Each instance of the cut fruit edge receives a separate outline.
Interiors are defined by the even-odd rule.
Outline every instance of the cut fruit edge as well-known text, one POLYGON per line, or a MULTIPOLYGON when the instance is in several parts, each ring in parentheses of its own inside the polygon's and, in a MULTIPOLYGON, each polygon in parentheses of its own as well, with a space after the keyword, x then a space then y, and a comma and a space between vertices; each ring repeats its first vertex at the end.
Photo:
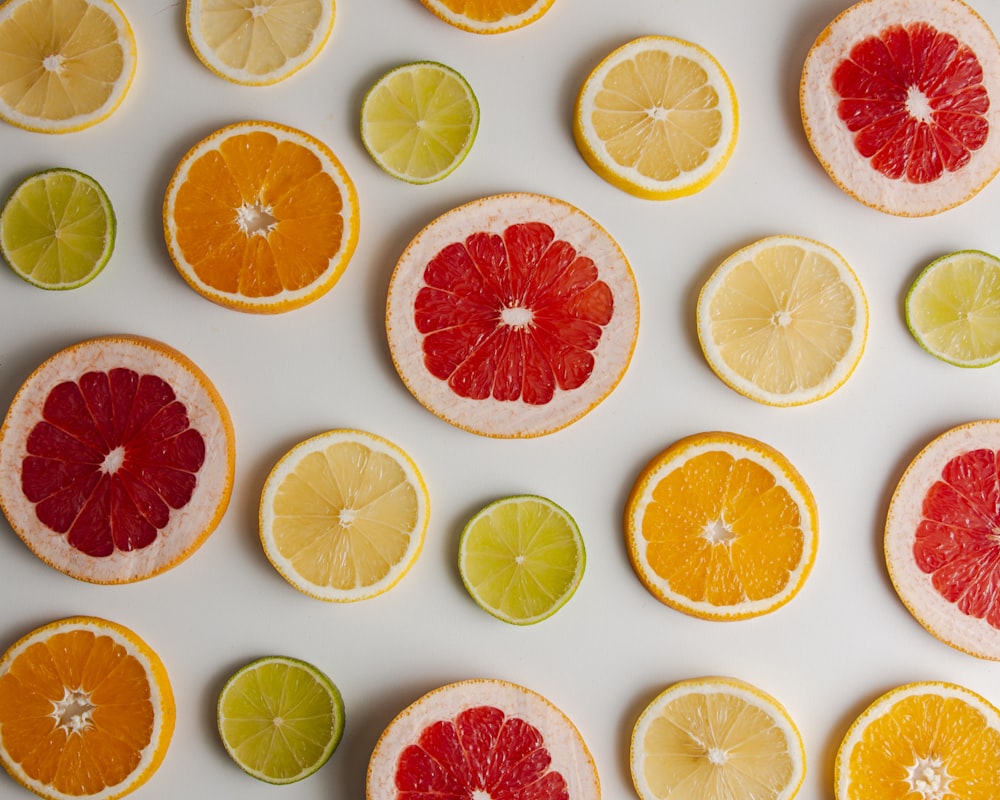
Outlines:
POLYGON ((520 29, 538 20, 548 12, 556 0, 536 0, 526 11, 516 14, 507 14, 495 21, 473 19, 469 16, 452 10, 444 0, 421 0, 424 6, 441 20, 463 31, 486 35, 500 34, 520 29))

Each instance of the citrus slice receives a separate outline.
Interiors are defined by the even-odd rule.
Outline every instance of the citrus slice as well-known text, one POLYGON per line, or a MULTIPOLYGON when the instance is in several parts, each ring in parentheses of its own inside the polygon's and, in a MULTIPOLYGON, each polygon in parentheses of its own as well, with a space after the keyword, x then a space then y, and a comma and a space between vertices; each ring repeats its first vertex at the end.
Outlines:
POLYGON ((398 373, 414 397, 435 415, 458 427, 485 436, 508 438, 540 436, 563 428, 595 408, 623 379, 634 349, 638 328, 638 294, 631 268, 617 243, 594 220, 566 202, 541 195, 513 193, 482 198, 446 212, 419 232, 403 252, 390 279, 386 316, 389 347, 398 373))
POLYGON ((814 562, 818 541, 818 519, 814 496, 803 478, 780 452, 762 442, 735 433, 709 432, 684 437, 653 458, 642 471, 628 497, 625 513, 625 531, 630 558, 637 575, 649 591, 663 603, 697 617, 719 620, 743 619, 772 612, 792 599, 802 589, 814 562))
POLYGON ((399 797, 424 796, 481 798, 530 797, 534 800, 600 800, 599 777, 592 757, 578 729, 566 715, 542 695, 517 684, 495 679, 473 679, 445 685, 424 695, 396 716, 379 737, 368 764, 366 800, 395 800, 399 797))
POLYGON ((68 168, 55 168, 36 173, 20 183, 7 199, 0 213, 0 253, 19 277, 36 286, 48 289, 72 289, 86 284, 100 273, 112 255, 115 240, 116 218, 111 204, 101 185, 90 176, 68 168))
POLYGON ((276 463, 265 481, 260 504, 260 536, 267 557, 282 576, 302 593, 326 601, 349 602, 371 598, 389 590, 409 571, 421 551, 429 516, 429 500, 426 485, 414 461, 397 445, 381 437, 362 431, 345 429, 325 432, 297 444, 276 463))
POLYGON ((903 797, 918 800, 935 800, 949 798, 991 798, 1000 796, 1000 772, 995 768, 1000 750, 1000 711, 980 695, 954 683, 927 681, 902 685, 879 697, 852 723, 839 748, 835 760, 836 800, 896 800, 903 797))
POLYGON ((719 176, 735 149, 738 126, 738 108, 735 92, 727 75, 715 58, 701 46, 671 37, 654 35, 637 38, 613 51, 587 76, 577 97, 573 120, 573 132, 577 146, 586 163, 602 178, 625 192, 645 199, 664 200, 690 195, 704 189, 719 176))
POLYGON ((556 0, 421 0, 424 6, 440 19, 462 30, 482 34, 502 33, 521 28, 541 18, 556 0))
POLYGON ((330 37, 335 19, 335 0, 187 0, 186 25, 189 41, 197 57, 214 73, 234 83, 253 86, 269 85, 282 81, 300 70, 314 60, 330 37))
POLYGON ((536 623, 551 616, 571 598, 583 577, 586 560, 584 542, 575 520, 562 508, 547 498, 529 495, 518 495, 494 501, 475 514, 464 527, 459 542, 459 571, 465 587, 478 605, 494 616, 508 623, 525 625, 536 623))
POLYGON ((701 348, 710 367, 726 385, 748 398, 773 406, 795 406, 814 402, 833 393, 846 382, 859 363, 865 347, 868 327, 868 303, 858 278, 840 254, 824 244, 799 236, 769 236, 735 252, 718 267, 701 290, 697 305, 697 329, 701 348))
POLYGON ((805 752, 799 730, 785 708, 773 697, 745 681, 724 677, 709 677, 678 681, 659 694, 641 713, 632 732, 630 762, 633 782, 640 800, 789 800, 797 794, 805 775, 805 752))
POLYGON ((282 656, 268 656, 250 662, 239 669, 224 684, 217 702, 217 718, 220 735, 226 751, 239 767, 253 777, 271 784, 290 784, 310 776, 326 763, 340 742, 344 728, 345 712, 341 693, 329 677, 313 665, 298 659, 282 656))
POLYGON ((314 136, 273 122, 249 121, 226 126, 200 141, 180 160, 166 192, 163 214, 165 236, 171 259, 190 286, 211 301, 236 310, 257 313, 277 313, 299 308, 323 296, 339 280, 355 249, 359 233, 358 202, 354 185, 333 152, 314 136))
POLYGON ((905 314, 908 328, 921 347, 944 362, 963 367, 984 367, 1000 361, 1000 258, 984 252, 966 249, 937 258, 921 272, 911 286, 905 300, 905 314))
POLYGON ((191 555, 215 529, 229 504, 235 466, 234 433, 227 407, 207 376, 186 356, 159 341, 128 335, 113 335, 82 341, 51 356, 28 377, 13 399, 0 432, 0 505, 15 532, 41 560, 76 579, 105 584, 133 582, 162 573, 191 555))
POLYGON ((366 93, 361 106, 361 135, 364 146, 376 164, 393 177, 413 184, 426 184, 441 180, 456 169, 471 150, 478 128, 480 111, 477 98, 467 80, 454 69, 436 62, 421 61, 397 66, 382 76, 366 93))
POLYGON ((997 536, 1000 520, 996 499, 1000 494, 1000 419, 969 422, 941 434, 925 446, 905 470, 890 500, 885 528, 884 549, 889 576, 902 602, 919 622, 937 638, 959 650, 986 659, 1000 661, 1000 541, 997 536))
POLYGON ((159 656, 135 633, 114 621, 82 616, 51 622, 26 635, 10 647, 0 660, 0 759, 11 776, 30 791, 50 800, 109 800, 128 794, 146 783, 161 765, 169 745, 175 725, 175 704, 167 672, 159 656))
POLYGON ((1000 46, 986 22, 962 0, 862 0, 839 14, 816 39, 805 60, 800 85, 800 105, 803 124, 811 148, 834 182, 847 194, 869 207, 897 216, 926 216, 943 212, 972 198, 1000 171, 1000 46))

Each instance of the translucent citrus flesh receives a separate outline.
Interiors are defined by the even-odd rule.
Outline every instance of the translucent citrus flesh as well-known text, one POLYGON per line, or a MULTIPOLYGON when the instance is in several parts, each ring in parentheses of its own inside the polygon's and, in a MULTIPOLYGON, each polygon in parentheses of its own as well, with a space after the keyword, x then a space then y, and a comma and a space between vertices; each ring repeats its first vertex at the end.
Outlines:
POLYGON ((553 4, 555 0, 420 0, 423 4, 441 19, 461 29, 477 33, 488 34, 500 33, 517 29, 525 26, 541 17, 553 4))
POLYGON ((539 4, 539 0, 439 0, 440 4, 446 7, 454 13, 463 15, 473 20, 484 22, 497 22, 507 17, 522 14, 539 4))

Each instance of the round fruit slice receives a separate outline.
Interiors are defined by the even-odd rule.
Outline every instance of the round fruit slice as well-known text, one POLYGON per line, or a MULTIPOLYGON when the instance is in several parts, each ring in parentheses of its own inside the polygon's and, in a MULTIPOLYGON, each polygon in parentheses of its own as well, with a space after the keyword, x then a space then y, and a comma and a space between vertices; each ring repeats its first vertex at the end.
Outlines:
POLYGON ((492 34, 510 31, 526 26, 543 16, 556 0, 421 0, 424 6, 442 20, 462 30, 482 34, 492 34))
POLYGON ((835 764, 836 800, 895 800, 906 797, 916 800, 943 800, 950 798, 990 798, 1000 796, 1000 772, 995 768, 1000 750, 1000 711, 980 695, 956 684, 928 681, 899 686, 880 697, 860 715, 850 727, 837 753, 835 764))
POLYGON ((115 240, 116 220, 112 205, 100 184, 88 175, 66 168, 55 168, 36 173, 23 181, 11 194, 0 211, 0 252, 16 274, 33 285, 48 289, 72 289, 88 283, 103 269, 112 254, 115 240))
POLYGON ((997 498, 1000 494, 1000 420, 982 420, 955 427, 928 443, 905 470, 890 501, 885 529, 884 548, 889 576, 903 604, 930 633, 957 649, 985 659, 1000 660, 1000 539, 996 536, 1000 525, 997 498))
POLYGON ((859 363, 865 347, 868 325, 867 299, 855 273, 837 252, 821 243, 796 236, 770 236, 740 250, 725 260, 704 285, 697 303, 697 328, 701 348, 710 367, 722 381, 740 394, 770 406, 798 406, 827 397, 846 382, 859 363))
POLYGON ((477 98, 465 78, 453 69, 437 62, 421 61, 398 66, 381 77, 367 92, 361 105, 361 136, 364 145, 376 164, 393 177, 413 184, 426 184, 440 180, 455 170, 471 150, 478 128, 480 111, 477 98))
POLYGON ((0 505, 14 530, 40 559, 70 576, 89 582, 108 584, 138 581, 166 571, 192 554, 217 526, 227 508, 232 487, 235 459, 233 426, 224 402, 205 374, 184 355, 160 342, 135 336, 119 335, 91 339, 62 350, 42 363, 18 390, 0 430, 0 505))
POLYGON ((133 79, 136 61, 136 46, 133 33, 125 16, 113 0, 6 0, 0 8, 0 89, 0 118, 18 127, 44 133, 63 133, 87 128, 105 119, 120 105, 133 79))
POLYGON ((263 489, 260 506, 260 535, 265 553, 279 573, 299 591, 321 600, 347 602, 367 599, 386 592, 400 580, 416 561, 422 546, 429 518, 429 500, 426 485, 414 461, 398 446, 374 434, 355 430, 332 430, 303 441, 283 456, 270 472, 263 489))
POLYGON ((479 199, 447 212, 424 228, 406 248, 395 268, 389 286, 386 319, 389 347, 398 373, 411 393, 431 412, 455 426, 481 435, 497 437, 533 437, 559 430, 592 410, 617 386, 627 370, 636 341, 639 320, 637 287, 630 266, 616 242, 592 219, 563 201, 536 194, 512 193, 479 199))
POLYGON ((301 307, 323 296, 339 279, 354 252, 359 234, 358 201, 353 183, 330 149, 316 138, 301 131, 270 122, 250 121, 223 127, 198 143, 182 158, 167 188, 163 212, 165 237, 172 260, 183 277, 197 292, 220 305, 250 313, 278 313, 301 307))
POLYGON ((735 92, 726 73, 711 54, 696 44, 665 36, 644 36, 615 49, 587 76, 577 98, 573 126, 575 141, 585 161, 598 175, 621 190, 645 199, 664 200, 690 195, 705 188, 722 172, 736 145, 739 112, 735 92))
POLYGON ((0 759, 11 776, 29 790, 49 800, 108 800, 126 795, 145 784, 160 766, 167 751, 175 725, 175 704, 166 669, 157 654, 132 631, 115 622, 83 616, 55 621, 33 631, 11 646, 0 660, 0 759))
POLYGON ((646 466, 635 483, 626 504, 625 527, 628 550, 635 571, 648 590, 662 602, 691 615, 714 620, 736 620, 767 614, 788 602, 800 591, 814 563, 818 541, 818 518, 814 498, 806 482, 782 454, 762 442, 733 433, 709 432, 683 438, 660 453, 646 466))
POLYGON ((566 715, 540 694, 518 685, 501 680, 473 679, 446 685, 428 693, 400 713, 383 732, 374 749, 368 766, 366 800, 395 800, 400 797, 425 796, 475 798, 530 797, 534 800, 600 800, 599 777, 592 757, 577 728, 566 715))
POLYGON ((686 680, 673 684, 655 698, 640 715, 632 732, 630 762, 633 783, 641 800, 788 800, 799 791, 805 775, 805 753, 800 733, 784 707, 773 697, 744 681, 722 676, 686 680))
POLYGON ((226 751, 241 769, 257 779, 273 784, 290 784, 308 777, 325 764, 341 741, 345 718, 343 698, 336 685, 319 668, 298 659, 282 656, 271 656, 258 659, 242 667, 227 680, 220 694, 217 705, 218 728, 226 751))
POLYGON ((572 597, 582 579, 586 561, 584 543, 575 520, 562 508, 546 498, 528 495, 518 495, 494 501, 473 516, 463 529, 459 544, 459 569, 464 585, 477 604, 497 618, 512 624, 534 624, 552 615, 572 597))
POLYGON ((898 216, 924 216, 940 213, 972 198, 1000 171, 1000 46, 986 22, 961 0, 862 0, 838 15, 818 37, 807 55, 800 82, 800 105, 804 129, 812 149, 835 183, 845 192, 867 206, 898 216))
POLYGON ((186 24, 189 41, 197 57, 216 74, 234 83, 255 86, 274 84, 287 78, 313 61, 328 40, 334 24, 335 0, 198 0, 187 0, 186 24))

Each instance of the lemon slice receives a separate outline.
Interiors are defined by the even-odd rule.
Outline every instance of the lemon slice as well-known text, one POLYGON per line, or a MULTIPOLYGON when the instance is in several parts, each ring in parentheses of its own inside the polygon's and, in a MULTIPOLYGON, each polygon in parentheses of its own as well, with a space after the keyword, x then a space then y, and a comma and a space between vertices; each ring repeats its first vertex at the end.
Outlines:
POLYGON ((541 18, 550 8, 556 0, 421 0, 424 6, 440 19, 459 29, 480 34, 493 34, 507 32, 521 28, 541 18))

